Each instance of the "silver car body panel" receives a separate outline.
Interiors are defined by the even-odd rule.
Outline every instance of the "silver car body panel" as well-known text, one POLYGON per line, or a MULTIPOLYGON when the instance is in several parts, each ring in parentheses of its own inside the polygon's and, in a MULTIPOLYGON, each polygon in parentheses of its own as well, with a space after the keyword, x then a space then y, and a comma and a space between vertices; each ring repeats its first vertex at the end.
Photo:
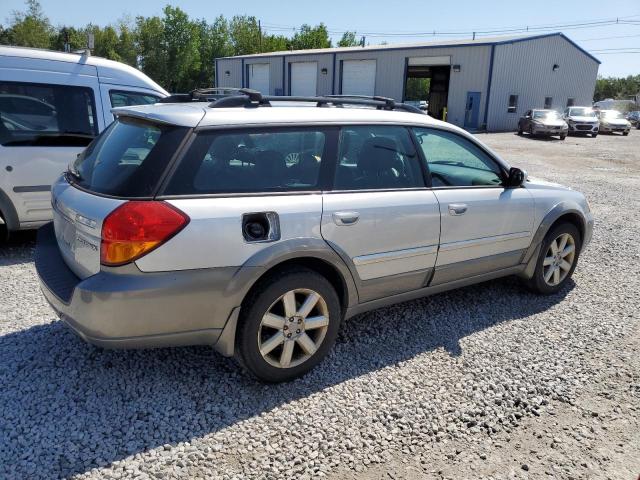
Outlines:
POLYGON ((72 186, 61 176, 52 186, 53 221, 56 235, 61 253, 67 265, 79 278, 85 278, 100 272, 100 251, 102 226, 104 218, 112 211, 126 201, 91 194, 72 186))

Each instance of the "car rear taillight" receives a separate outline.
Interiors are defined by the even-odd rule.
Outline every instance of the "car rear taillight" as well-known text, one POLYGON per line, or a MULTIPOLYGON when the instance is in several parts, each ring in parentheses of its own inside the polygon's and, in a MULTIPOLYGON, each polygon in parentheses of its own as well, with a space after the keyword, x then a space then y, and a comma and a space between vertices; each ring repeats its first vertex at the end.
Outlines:
POLYGON ((100 255, 102 264, 108 266, 117 266, 131 262, 150 252, 164 243, 174 236, 188 224, 190 219, 187 215, 168 203, 161 201, 130 201, 118 207, 106 217, 103 223, 100 255))

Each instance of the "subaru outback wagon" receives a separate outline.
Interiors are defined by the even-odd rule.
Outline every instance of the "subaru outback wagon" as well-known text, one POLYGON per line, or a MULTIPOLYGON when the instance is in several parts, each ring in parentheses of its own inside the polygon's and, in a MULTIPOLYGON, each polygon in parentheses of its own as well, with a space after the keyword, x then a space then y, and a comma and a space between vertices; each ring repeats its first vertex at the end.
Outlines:
POLYGON ((114 109, 117 120, 84 151, 52 188, 54 221, 40 229, 35 261, 44 294, 63 321, 83 339, 97 346, 127 348, 212 344, 222 355, 235 356, 245 368, 264 381, 285 381, 303 374, 319 363, 332 347, 342 320, 372 309, 508 275, 520 275, 533 290, 545 294, 557 292, 571 277, 583 247, 590 241, 593 219, 584 195, 559 185, 528 179, 523 171, 509 165, 470 134, 454 126, 433 119, 414 108, 385 99, 263 97, 256 92, 249 92, 208 103, 170 103, 114 109))

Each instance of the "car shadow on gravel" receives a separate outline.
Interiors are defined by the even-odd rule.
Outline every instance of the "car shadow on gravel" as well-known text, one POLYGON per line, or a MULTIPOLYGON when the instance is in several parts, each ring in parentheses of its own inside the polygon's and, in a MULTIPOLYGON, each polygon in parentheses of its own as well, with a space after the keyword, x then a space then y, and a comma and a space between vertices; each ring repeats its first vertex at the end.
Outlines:
POLYGON ((8 240, 0 237, 0 267, 28 263, 32 263, 35 246, 36 230, 32 231, 22 231, 12 233, 8 240))
POLYGON ((303 378, 287 384, 269 385, 259 383, 242 373, 233 361, 222 357, 206 347, 129 351, 100 350, 85 344, 57 320, 0 337, 0 474, 0 478, 51 478, 72 476, 154 448, 199 438, 350 379, 441 349, 454 356, 462 353, 461 339, 504 322, 524 320, 559 303, 573 286, 556 295, 543 297, 528 293, 512 279, 503 279, 377 310, 345 321, 333 351, 319 367, 303 378))

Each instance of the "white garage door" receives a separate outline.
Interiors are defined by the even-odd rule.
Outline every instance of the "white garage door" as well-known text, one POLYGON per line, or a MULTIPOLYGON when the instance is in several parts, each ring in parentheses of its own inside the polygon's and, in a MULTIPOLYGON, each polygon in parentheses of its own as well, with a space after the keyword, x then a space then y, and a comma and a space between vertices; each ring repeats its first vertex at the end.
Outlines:
POLYGON ((362 95, 371 96, 375 95, 376 60, 344 60, 342 66, 342 94, 347 95, 362 95))
POLYGON ((248 87, 251 89, 257 90, 266 95, 270 95, 270 85, 269 64, 251 64, 247 65, 248 75, 248 87))
POLYGON ((317 93, 317 62, 296 62, 290 64, 291 73, 290 80, 291 81, 290 92, 292 96, 315 96, 317 93))

